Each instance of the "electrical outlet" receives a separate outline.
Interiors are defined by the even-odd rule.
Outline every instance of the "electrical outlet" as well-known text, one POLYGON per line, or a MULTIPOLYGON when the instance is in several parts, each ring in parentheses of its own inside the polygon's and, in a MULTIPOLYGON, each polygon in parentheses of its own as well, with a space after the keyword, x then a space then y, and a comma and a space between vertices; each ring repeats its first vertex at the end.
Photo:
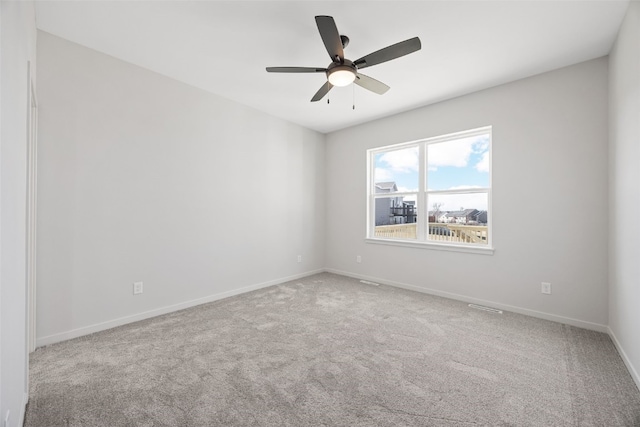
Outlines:
POLYGON ((361 263, 362 259, 360 255, 357 255, 356 260, 357 263, 361 263))
POLYGON ((551 283, 545 282, 541 282, 541 293, 546 294, 551 294, 551 283))
POLYGON ((133 293, 134 295, 143 293, 143 282, 137 282, 133 283, 133 293))
POLYGON ((297 261, 298 263, 302 262, 302 255, 298 255, 297 257, 297 261))

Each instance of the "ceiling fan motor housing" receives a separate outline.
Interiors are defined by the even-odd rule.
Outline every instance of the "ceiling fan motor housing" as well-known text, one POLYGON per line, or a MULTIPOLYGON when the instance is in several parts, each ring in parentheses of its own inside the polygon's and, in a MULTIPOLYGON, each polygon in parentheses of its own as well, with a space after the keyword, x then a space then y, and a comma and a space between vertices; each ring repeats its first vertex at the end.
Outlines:
POLYGON ((335 86, 347 86, 355 80, 357 72, 357 68, 351 60, 343 59, 342 63, 338 62, 334 62, 329 65, 326 72, 328 81, 335 86))

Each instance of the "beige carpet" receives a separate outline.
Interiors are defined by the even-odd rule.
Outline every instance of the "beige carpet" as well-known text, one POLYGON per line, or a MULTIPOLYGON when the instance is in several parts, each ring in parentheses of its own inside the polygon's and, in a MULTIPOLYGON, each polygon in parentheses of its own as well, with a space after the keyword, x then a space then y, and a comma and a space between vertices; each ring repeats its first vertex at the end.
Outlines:
POLYGON ((472 309, 463 303, 385 286, 374 286, 336 275, 321 274, 39 349, 31 357, 31 396, 25 423, 26 427, 86 426, 475 426, 640 426, 640 394, 607 335, 511 313, 494 314, 472 309))

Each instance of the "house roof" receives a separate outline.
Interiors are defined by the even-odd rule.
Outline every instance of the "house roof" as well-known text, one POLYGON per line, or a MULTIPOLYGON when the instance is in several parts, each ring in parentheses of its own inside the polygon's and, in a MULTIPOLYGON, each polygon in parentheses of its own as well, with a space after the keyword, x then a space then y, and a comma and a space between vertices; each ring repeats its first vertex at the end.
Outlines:
POLYGON ((449 217, 466 217, 474 214, 479 211, 475 209, 465 209, 463 210, 447 212, 449 213, 445 214, 449 217))
POLYGON ((397 191, 397 187, 395 182, 391 181, 392 182, 379 182, 375 183, 376 189, 383 190, 380 192, 388 192, 397 191))

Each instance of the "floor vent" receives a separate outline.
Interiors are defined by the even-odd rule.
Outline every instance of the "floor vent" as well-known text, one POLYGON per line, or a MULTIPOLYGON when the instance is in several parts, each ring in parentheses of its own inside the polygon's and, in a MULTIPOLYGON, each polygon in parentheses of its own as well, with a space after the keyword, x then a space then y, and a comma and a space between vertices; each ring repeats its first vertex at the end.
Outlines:
POLYGON ((472 308, 476 309, 490 312, 500 314, 504 313, 500 310, 492 308, 474 304, 468 304, 469 307, 472 308))
POLYGON ((360 280, 360 283, 371 285, 378 286, 380 285, 377 283, 364 280, 360 280))

